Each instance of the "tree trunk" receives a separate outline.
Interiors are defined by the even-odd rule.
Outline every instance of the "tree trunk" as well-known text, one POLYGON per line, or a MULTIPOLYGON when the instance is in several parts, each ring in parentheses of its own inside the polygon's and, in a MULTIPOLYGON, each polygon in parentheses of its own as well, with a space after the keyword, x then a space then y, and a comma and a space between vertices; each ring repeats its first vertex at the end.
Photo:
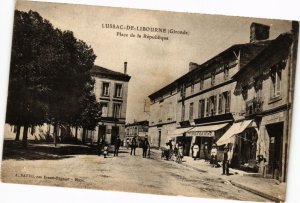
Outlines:
POLYGON ((85 144, 85 140, 86 132, 86 128, 83 128, 82 142, 82 144, 85 144))
POLYGON ((78 139, 78 126, 76 126, 75 129, 75 141, 77 145, 78 139))
POLYGON ((16 126, 17 128, 15 141, 19 141, 20 139, 20 132, 21 126, 19 125, 16 126))
POLYGON ((54 141, 54 145, 57 146, 58 131, 58 126, 59 126, 57 122, 55 122, 54 125, 54 131, 53 135, 54 141))
POLYGON ((28 125, 26 124, 24 125, 23 136, 23 147, 27 147, 27 143, 28 129, 28 125))

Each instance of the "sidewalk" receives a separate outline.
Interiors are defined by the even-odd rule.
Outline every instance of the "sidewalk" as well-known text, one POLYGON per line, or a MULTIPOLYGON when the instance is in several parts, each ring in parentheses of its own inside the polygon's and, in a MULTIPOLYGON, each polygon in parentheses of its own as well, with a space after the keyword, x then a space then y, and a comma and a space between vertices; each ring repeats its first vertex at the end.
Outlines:
MULTIPOLYGON (((222 175, 222 167, 216 168, 212 168, 209 163, 202 160, 197 159, 196 161, 191 157, 184 156, 182 164, 183 165, 203 173, 207 173, 210 175, 215 176, 222 179, 227 182, 229 182, 233 185, 240 188, 275 202, 284 202, 285 198, 286 188, 286 183, 280 183, 274 179, 270 179, 259 177, 252 177, 256 174, 250 174, 244 171, 233 169, 230 168, 230 176, 222 175)), ((159 150, 151 149, 153 153, 157 153, 159 154, 162 152, 159 150)))

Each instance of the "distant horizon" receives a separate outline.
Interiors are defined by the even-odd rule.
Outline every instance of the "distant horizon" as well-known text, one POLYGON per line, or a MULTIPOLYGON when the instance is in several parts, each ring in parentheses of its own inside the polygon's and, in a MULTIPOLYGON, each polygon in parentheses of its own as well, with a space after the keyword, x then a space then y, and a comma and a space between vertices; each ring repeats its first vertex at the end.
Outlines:
POLYGON ((124 62, 128 62, 127 69, 127 74, 132 77, 129 82, 128 100, 127 108, 126 123, 131 123, 135 121, 149 120, 149 114, 144 111, 144 103, 148 96, 180 77, 188 72, 190 62, 201 64, 233 45, 238 44, 249 43, 250 39, 250 24, 254 22, 265 24, 270 26, 270 39, 275 39, 279 34, 291 31, 291 21, 228 16, 201 14, 190 14, 177 12, 155 11, 136 9, 130 9, 53 3, 37 2, 28 2, 22 1, 16 3, 16 9, 24 11, 32 10, 36 11, 45 19, 49 20, 54 27, 64 30, 69 30, 73 32, 76 38, 84 41, 93 48, 94 52, 97 57, 94 64, 117 72, 124 73, 124 62), (180 34, 137 31, 135 27, 147 27, 171 29, 183 32, 180 34), (129 29, 117 29, 102 28, 102 24, 129 25, 133 27, 129 29), (127 37, 121 36, 117 36, 117 31, 128 35, 127 37), (130 33, 136 35, 141 34, 141 38, 135 37, 130 37, 130 33), (143 34, 147 34, 151 38, 144 38, 143 34), (167 36, 168 40, 160 39, 167 36), (131 12, 124 12, 129 9, 131 12), (190 34, 183 33, 185 31, 190 34))

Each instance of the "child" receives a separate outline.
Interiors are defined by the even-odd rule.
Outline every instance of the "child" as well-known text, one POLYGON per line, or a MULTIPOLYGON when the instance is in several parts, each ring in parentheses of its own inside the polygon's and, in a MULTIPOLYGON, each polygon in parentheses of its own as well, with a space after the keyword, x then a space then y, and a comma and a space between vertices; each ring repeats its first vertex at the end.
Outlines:
POLYGON ((104 153, 103 151, 104 157, 105 159, 108 155, 108 144, 105 144, 104 149, 104 153))

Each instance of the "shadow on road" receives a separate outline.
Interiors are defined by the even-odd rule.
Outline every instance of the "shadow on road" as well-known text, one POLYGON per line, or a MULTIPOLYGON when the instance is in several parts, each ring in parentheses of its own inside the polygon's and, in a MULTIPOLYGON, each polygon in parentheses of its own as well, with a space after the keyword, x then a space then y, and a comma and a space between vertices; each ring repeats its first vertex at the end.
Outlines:
POLYGON ((97 151, 96 147, 92 147, 84 145, 59 144, 55 147, 53 143, 40 143, 28 142, 27 148, 23 148, 21 141, 5 140, 3 150, 3 160, 13 159, 18 160, 54 160, 70 158, 75 155, 79 155, 83 154, 88 155, 96 155, 97 151))

